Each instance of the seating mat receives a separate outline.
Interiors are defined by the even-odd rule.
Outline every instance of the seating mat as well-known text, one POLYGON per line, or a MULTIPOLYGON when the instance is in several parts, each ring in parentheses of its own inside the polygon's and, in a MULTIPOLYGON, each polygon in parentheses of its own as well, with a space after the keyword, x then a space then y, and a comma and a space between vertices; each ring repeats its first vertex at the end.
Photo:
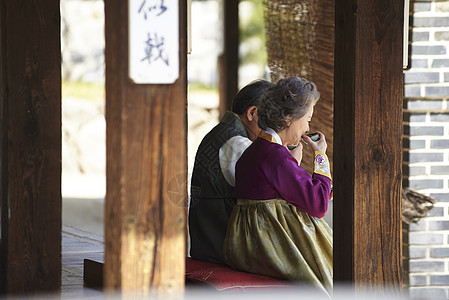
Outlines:
POLYGON ((255 274, 239 271, 231 268, 225 265, 215 263, 196 260, 186 256, 186 281, 189 282, 202 283, 207 284, 215 288, 216 290, 221 291, 235 289, 241 290, 244 289, 291 287, 296 286, 291 281, 255 274))

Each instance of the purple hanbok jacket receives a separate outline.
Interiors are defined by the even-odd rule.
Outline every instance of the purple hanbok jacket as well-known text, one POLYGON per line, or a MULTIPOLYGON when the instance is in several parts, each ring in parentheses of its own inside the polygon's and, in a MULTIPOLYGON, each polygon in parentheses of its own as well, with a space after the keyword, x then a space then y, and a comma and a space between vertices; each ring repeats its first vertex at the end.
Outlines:
MULTIPOLYGON (((330 174, 327 176, 314 173, 311 177, 305 169, 299 166, 297 161, 284 146, 259 137, 245 151, 236 164, 236 181, 233 197, 242 199, 255 200, 284 199, 303 211, 314 217, 321 218, 325 216, 331 195, 332 186, 330 174)), ((322 164, 323 158, 327 160, 327 156, 320 154, 315 154, 315 166, 317 166, 317 161, 322 164)))

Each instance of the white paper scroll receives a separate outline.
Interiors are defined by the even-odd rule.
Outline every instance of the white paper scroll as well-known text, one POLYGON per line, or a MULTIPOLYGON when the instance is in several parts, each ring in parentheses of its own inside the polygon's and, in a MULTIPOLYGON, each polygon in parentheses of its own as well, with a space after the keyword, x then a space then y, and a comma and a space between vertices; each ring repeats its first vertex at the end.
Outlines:
POLYGON ((134 83, 143 84, 166 84, 173 83, 179 76, 179 23, 178 0, 128 0, 129 6, 129 77, 134 83))

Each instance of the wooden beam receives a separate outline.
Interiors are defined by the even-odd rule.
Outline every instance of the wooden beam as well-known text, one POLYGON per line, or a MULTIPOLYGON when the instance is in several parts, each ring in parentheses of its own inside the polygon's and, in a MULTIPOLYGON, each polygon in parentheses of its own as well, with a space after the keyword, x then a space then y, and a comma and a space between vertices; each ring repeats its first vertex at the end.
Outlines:
POLYGON ((338 0, 335 5, 336 11, 335 47, 334 160, 334 278, 336 282, 352 282, 357 289, 370 288, 391 289, 397 293, 401 287, 401 180, 402 150, 402 95, 403 91, 402 68, 403 0, 384 1, 380 0, 338 0))
POLYGON ((127 294, 147 295, 151 292, 171 293, 175 291, 182 291, 184 285, 185 259, 185 227, 187 200, 187 120, 186 29, 186 1, 179 0, 179 44, 180 72, 179 77, 174 84, 133 84, 128 76, 128 1, 105 0, 106 68, 106 101, 107 187, 105 211, 105 254, 104 277, 105 288, 110 291, 120 290, 127 294))
POLYGON ((60 9, 58 0, 44 0, 29 2, 21 0, 5 0, 0 3, 1 39, 1 135, 1 248, 1 292, 27 294, 45 291, 59 291, 61 282, 61 103, 61 58, 60 35, 60 9))
POLYGON ((239 44, 239 0, 221 0, 221 7, 223 22, 223 53, 220 55, 218 63, 219 69, 219 108, 220 120, 227 110, 231 110, 234 97, 238 91, 238 80, 239 58, 238 52, 239 44))

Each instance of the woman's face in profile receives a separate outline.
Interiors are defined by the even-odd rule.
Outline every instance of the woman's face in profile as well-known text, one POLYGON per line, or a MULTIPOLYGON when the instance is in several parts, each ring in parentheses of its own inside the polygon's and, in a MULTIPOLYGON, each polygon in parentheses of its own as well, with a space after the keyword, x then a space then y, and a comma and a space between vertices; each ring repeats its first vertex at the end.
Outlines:
POLYGON ((295 145, 299 144, 302 135, 309 131, 309 123, 311 120, 313 113, 313 106, 310 106, 307 112, 302 118, 296 119, 293 120, 290 126, 286 128, 287 142, 288 145, 295 145))

